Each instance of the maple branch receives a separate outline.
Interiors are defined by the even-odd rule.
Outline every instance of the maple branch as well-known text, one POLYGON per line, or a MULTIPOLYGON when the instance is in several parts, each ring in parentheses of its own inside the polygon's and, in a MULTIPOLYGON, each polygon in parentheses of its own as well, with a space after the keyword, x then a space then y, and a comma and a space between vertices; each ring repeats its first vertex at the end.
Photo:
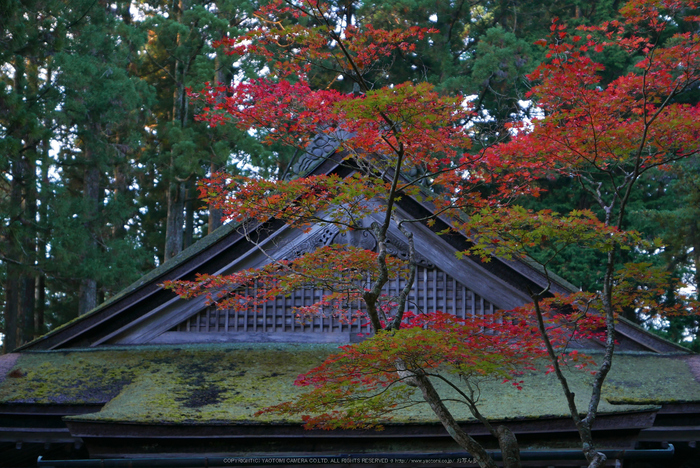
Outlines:
POLYGON ((440 175, 458 171, 462 168, 479 161, 485 157, 486 148, 481 149, 481 155, 478 157, 455 166, 451 166, 437 171, 427 172, 421 176, 415 177, 410 181, 398 188, 398 191, 401 192, 407 188, 421 183, 420 182, 429 178, 433 178, 440 175))
POLYGON ((446 379, 442 379, 446 381, 461 394, 467 403, 472 413, 491 433, 498 441, 502 456, 503 463, 505 468, 520 468, 521 464, 519 446, 516 438, 513 432, 504 425, 500 425, 494 428, 486 418, 479 411, 474 398, 474 391, 467 377, 463 379, 470 392, 469 397, 454 386, 446 379))
POLYGON ((585 176, 580 172, 576 173, 575 176, 582 189, 592 195, 605 214, 605 224, 608 225, 612 214, 612 210, 615 204, 616 198, 619 199, 620 195, 619 189, 627 185, 627 177, 625 177, 625 182, 619 186, 615 184, 615 180, 612 171, 599 169, 599 171, 607 174, 610 179, 614 193, 613 199, 608 206, 602 195, 601 190, 603 182, 597 181, 597 182, 585 176), (595 187, 595 191, 583 183, 584 181, 595 187))
POLYGON ((417 269, 415 261, 415 249, 413 237, 413 234, 406 229, 403 225, 403 221, 397 222, 397 227, 407 239, 409 247, 409 277, 406 284, 399 294, 397 309, 397 312, 392 323, 386 328, 391 329, 399 329, 402 321, 405 310, 406 303, 414 283, 417 269))
POLYGON ((376 305, 384 285, 388 280, 389 276, 386 261, 387 252, 386 248, 385 237, 386 229, 381 227, 376 221, 372 225, 378 244, 378 252, 377 263, 379 267, 380 273, 372 289, 368 291, 364 291, 362 296, 367 308, 371 323, 375 333, 383 328, 382 327, 376 305))
POLYGON ((355 80, 363 89, 363 91, 367 92, 371 90, 364 79, 362 74, 358 68, 357 65, 350 55, 345 46, 339 35, 333 31, 330 26, 327 22, 327 25, 329 28, 328 34, 330 38, 334 40, 338 45, 348 61, 355 74, 356 80, 355 80))
MULTIPOLYGON (((263 242, 259 242, 253 239, 245 223, 241 223, 241 230, 237 231, 242 234, 248 242, 249 242, 261 253, 268 259, 269 264, 273 264, 295 275, 309 279, 310 282, 318 284, 324 284, 330 291, 339 292, 339 285, 347 287, 346 292, 359 291, 357 285, 352 281, 344 281, 339 277, 332 280, 325 280, 315 275, 310 275, 303 269, 295 269, 291 267, 289 263, 280 261, 281 259, 273 257, 262 247, 266 242, 274 242, 274 236, 267 237, 263 242)), ((240 285, 229 285, 231 286, 221 290, 221 292, 229 292, 240 285)), ((257 222, 251 232, 255 232, 260 226, 257 222)), ((287 229, 287 225, 279 229, 287 229)))
MULTIPOLYGON (((589 446, 584 439, 584 453, 592 451, 592 436, 590 433, 591 428, 596 418, 598 406, 600 401, 603 383, 607 376, 611 367, 615 344, 614 335, 615 331, 614 314, 612 303, 612 298, 613 274, 615 259, 615 254, 619 245, 614 244, 612 249, 608 254, 604 283, 603 298, 603 306, 606 318, 606 338, 605 351, 603 361, 595 376, 588 408, 587 414, 581 422, 586 431, 585 434, 591 441, 589 446)), ((591 467, 602 466, 605 460, 605 456, 602 453, 598 453, 598 457, 591 458, 587 455, 591 467)))
POLYGON ((655 48, 652 48, 647 68, 642 75, 643 84, 642 88, 643 98, 642 104, 644 123, 643 130, 636 154, 633 175, 627 188, 624 197, 621 199, 618 214, 617 228, 621 228, 626 205, 631 195, 631 191, 633 186, 640 174, 640 169, 642 158, 642 154, 647 141, 649 129, 661 113, 669 104, 672 98, 676 95, 679 86, 678 82, 668 94, 665 99, 658 107, 652 116, 647 121, 647 105, 648 99, 646 81, 652 62, 651 57, 655 53, 655 48))
POLYGON ((311 16, 316 17, 301 5, 304 5, 302 4, 293 3, 293 2, 289 0, 284 0, 284 4, 285 3, 291 7, 296 9, 300 11, 309 16, 311 16))
POLYGON ((397 185, 399 180, 403 157, 403 147, 397 154, 397 160, 395 166, 391 188, 387 197, 387 205, 384 220, 381 225, 376 222, 372 224, 378 243, 379 254, 377 258, 377 262, 380 270, 380 274, 375 283, 371 291, 366 291, 363 295, 373 327, 376 331, 381 329, 381 324, 377 315, 376 302, 382 291, 383 286, 388 281, 389 277, 386 262, 386 233, 390 225, 391 219, 393 212, 393 206, 395 202, 397 185))
MULTIPOLYGON (((640 170, 639 174, 640 176, 644 174, 651 169, 657 168, 661 166, 665 165, 671 162, 675 162, 683 160, 695 155, 700 154, 700 150, 694 150, 687 153, 684 153, 674 157, 670 157, 661 161, 657 163, 650 164, 640 170)), ((695 184, 690 184, 696 189, 699 187, 695 184)))
POLYGON ((591 303, 599 296, 595 295, 595 296, 591 297, 587 300, 585 308, 576 319, 573 320, 573 327, 565 343, 562 347, 564 352, 569 349, 569 345, 574 338, 576 333, 579 328, 579 321, 587 316, 588 312, 591 307, 591 303))
POLYGON ((480 421, 494 437, 498 437, 496 430, 485 417, 481 414, 476 405, 476 401, 474 398, 474 392, 467 376, 461 375, 460 376, 469 390, 470 395, 468 395, 450 380, 440 374, 432 373, 426 373, 426 375, 437 378, 443 381, 461 396, 464 400, 455 400, 463 403, 467 405, 470 411, 476 419, 480 421))
MULTIPOLYGON (((369 87, 364 79, 355 62, 347 50, 343 42, 339 36, 335 31, 329 30, 329 37, 336 41, 348 61, 356 75, 358 84, 360 84, 365 92, 371 91, 369 87)), ((398 135, 395 122, 382 111, 378 111, 379 114, 388 125, 392 132, 396 135, 398 141, 398 135)), ((387 144, 398 154, 398 150, 394 148, 392 144, 387 141, 385 137, 382 137, 387 144)), ((331 26, 327 23, 329 27, 331 26)))
POLYGON ((600 465, 593 463, 602 458, 600 463, 605 461, 605 455, 595 450, 593 442, 591 427, 592 420, 581 420, 575 401, 575 395, 570 388, 568 382, 561 369, 558 357, 549 338, 545 325, 540 304, 541 294, 535 294, 531 292, 530 295, 532 299, 536 315, 539 332, 545 344, 546 351, 549 356, 551 364, 559 381, 567 401, 570 414, 579 432, 583 445, 583 452, 589 462, 591 467, 600 465))

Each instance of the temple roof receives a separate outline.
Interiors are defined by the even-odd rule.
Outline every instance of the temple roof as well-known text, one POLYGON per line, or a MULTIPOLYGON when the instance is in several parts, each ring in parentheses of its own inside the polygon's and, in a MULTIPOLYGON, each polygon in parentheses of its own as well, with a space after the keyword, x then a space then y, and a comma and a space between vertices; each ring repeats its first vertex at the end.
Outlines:
MULTIPOLYGON (((293 383, 297 376, 313 368, 338 349, 338 345, 248 343, 244 344, 212 344, 165 346, 139 346, 28 352, 22 354, 0 384, 0 405, 16 404, 35 405, 105 405, 100 411, 68 417, 69 421, 109 421, 168 424, 183 423, 279 422, 279 417, 255 417, 253 413, 265 407, 289 400, 300 392, 293 383)), ((650 411, 663 404, 700 403, 700 392, 697 371, 700 366, 700 357, 692 355, 629 352, 616 355, 613 367, 605 383, 600 414, 650 411)), ((544 418, 564 418, 568 416, 567 405, 555 376, 541 372, 529 372, 523 376, 523 390, 492 380, 481 382, 480 410, 487 418, 521 420, 544 418)), ((589 397, 590 372, 568 369, 567 373, 582 409, 589 397)), ((394 422, 438 422, 425 404, 395 413, 394 422)), ((468 421, 474 419, 464 405, 451 408, 458 420, 468 421)), ((283 422, 301 422, 297 417, 283 422)), ((446 395, 450 394, 447 388, 439 388, 446 395)))
MULTIPOLYGON (((229 452, 234 442, 238 453, 310 452, 348 450, 393 450, 395 436, 403 447, 420 440, 421 450, 440 450, 455 446, 425 403, 396 412, 385 433, 318 433, 301 430, 300 418, 258 417, 254 413, 268 406, 290 400, 301 391, 293 383, 297 376, 310 370, 339 348, 337 343, 307 343, 313 335, 291 331, 281 338, 285 343, 255 343, 258 318, 251 318, 253 333, 248 333, 248 321, 242 325, 251 342, 234 343, 229 328, 230 315, 225 315, 225 332, 219 331, 219 313, 210 313, 208 304, 182 300, 159 286, 166 279, 192 279, 196 273, 228 272, 261 264, 250 236, 274 246, 280 258, 337 241, 343 235, 319 224, 307 232, 295 231, 273 219, 240 233, 237 224, 226 224, 85 315, 24 346, 16 353, 0 357, 0 442, 21 441, 38 445, 24 457, 28 460, 53 442, 90 445, 90 456, 121 456, 127 452, 138 455, 229 452), (211 341, 203 344, 138 344, 166 342, 173 336, 179 340, 195 337, 211 341), (202 436, 217 439, 214 446, 201 445, 202 436), (145 440, 141 447, 134 444, 134 437, 145 440), (193 319, 197 329, 189 330, 193 319)), ((621 318, 617 325, 618 349, 646 351, 619 351, 605 384, 596 431, 625 430, 625 437, 605 439, 608 446, 633 447, 637 440, 669 442, 669 429, 682 440, 700 440, 700 361, 700 357, 621 318)), ((458 259, 455 253, 467 250, 470 240, 462 233, 437 234, 449 225, 439 218, 433 226, 411 225, 423 272, 422 299, 438 308, 437 291, 442 291, 442 307, 466 312, 469 299, 471 311, 518 305, 528 300, 527 289, 547 282, 538 267, 525 261, 497 259, 487 263, 468 257, 458 259)), ((569 448, 581 445, 555 375, 532 371, 523 375, 523 390, 491 379, 480 383, 479 411, 492 420, 509 421, 509 426, 529 444, 552 447, 554 437, 569 448)), ((317 137, 292 167, 289 176, 333 173, 345 178, 353 168, 343 163, 342 138, 317 137)), ((580 408, 585 408, 590 394, 590 373, 566 370, 580 408)), ((408 217, 421 218, 430 213, 430 207, 410 197, 403 197, 397 208, 408 217)), ((455 416, 480 438, 487 434, 464 406, 447 403, 455 416)), ((569 292, 576 288, 556 276, 551 286, 555 292, 569 292)), ((400 240, 391 240, 390 249, 401 259, 400 240)), ((446 384, 436 383, 439 393, 450 396, 446 384)), ((585 352, 599 357, 599 343, 585 352)), ((334 333, 321 327, 321 333, 333 340, 334 333)))

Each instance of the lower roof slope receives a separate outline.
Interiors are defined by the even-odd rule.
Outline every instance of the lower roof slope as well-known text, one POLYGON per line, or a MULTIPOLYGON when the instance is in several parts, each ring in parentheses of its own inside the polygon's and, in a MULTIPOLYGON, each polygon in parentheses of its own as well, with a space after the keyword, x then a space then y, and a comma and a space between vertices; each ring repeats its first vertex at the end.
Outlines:
MULTIPOLYGON (((0 405, 74 405, 105 404, 100 411, 67 417, 67 421, 128 422, 147 424, 205 424, 272 423, 272 417, 255 417, 254 413, 262 408, 290 399, 300 391, 292 384, 296 376, 311 369, 336 350, 338 345, 320 344, 222 344, 79 349, 64 351, 24 352, 16 361, 13 368, 0 383, 0 405)), ((615 356, 614 364, 604 387, 600 414, 623 413, 649 410, 660 404, 700 403, 700 385, 697 379, 700 357, 676 354, 624 353, 615 356)), ((521 391, 508 384, 488 380, 482 384, 481 411, 487 418, 521 420, 544 418, 568 418, 567 406, 555 376, 531 372, 523 377, 524 385, 521 391)), ((438 422, 426 404, 395 413, 394 423, 438 422)), ((567 370, 582 410, 589 396, 590 373, 567 370)), ((473 419, 465 407, 453 406, 454 415, 460 420, 469 421, 473 419)), ((297 423, 301 421, 292 419, 278 422, 297 423)))

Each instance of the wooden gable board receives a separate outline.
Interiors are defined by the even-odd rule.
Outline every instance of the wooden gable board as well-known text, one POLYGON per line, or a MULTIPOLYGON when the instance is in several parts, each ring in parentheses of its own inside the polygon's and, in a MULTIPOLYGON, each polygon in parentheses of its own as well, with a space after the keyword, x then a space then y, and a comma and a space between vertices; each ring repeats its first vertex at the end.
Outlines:
MULTIPOLYGON (((207 307, 207 299, 203 297, 186 300, 175 297, 166 304, 142 316, 139 320, 126 325, 93 344, 98 345, 105 343, 112 344, 127 344, 148 343, 182 321, 198 313, 207 307)), ((228 274, 245 269, 261 267, 268 263, 269 259, 260 249, 265 248, 267 244, 276 244, 268 254, 281 258, 288 256, 290 251, 306 237, 312 236, 322 228, 318 227, 305 235, 284 226, 257 246, 253 247, 244 254, 235 258, 230 258, 221 269, 213 274, 228 274)))

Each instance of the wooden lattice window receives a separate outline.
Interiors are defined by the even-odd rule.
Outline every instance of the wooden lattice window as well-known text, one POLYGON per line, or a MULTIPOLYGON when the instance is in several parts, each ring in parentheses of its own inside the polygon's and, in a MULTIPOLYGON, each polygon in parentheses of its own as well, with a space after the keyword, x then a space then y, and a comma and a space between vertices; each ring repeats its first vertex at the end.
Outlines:
MULTIPOLYGON (((220 310, 212 305, 174 327, 169 331, 186 332, 213 332, 236 333, 245 332, 294 333, 322 333, 326 332, 367 333, 371 330, 366 320, 352 320, 330 316, 319 315, 307 320, 298 320, 294 308, 315 304, 328 292, 320 289, 306 288, 296 291, 287 297, 279 296, 274 300, 243 311, 228 309, 220 310)), ((493 313, 497 307, 472 291, 447 273, 439 269, 419 266, 414 284, 409 298, 408 309, 418 312, 433 312, 439 310, 463 318, 471 316, 493 313)), ((405 285, 405 279, 395 279, 385 285, 384 291, 387 296, 396 296, 405 285)), ((240 291, 244 295, 254 295, 255 291, 248 289, 240 291)), ((364 303, 357 301, 356 309, 364 311, 364 303)))

